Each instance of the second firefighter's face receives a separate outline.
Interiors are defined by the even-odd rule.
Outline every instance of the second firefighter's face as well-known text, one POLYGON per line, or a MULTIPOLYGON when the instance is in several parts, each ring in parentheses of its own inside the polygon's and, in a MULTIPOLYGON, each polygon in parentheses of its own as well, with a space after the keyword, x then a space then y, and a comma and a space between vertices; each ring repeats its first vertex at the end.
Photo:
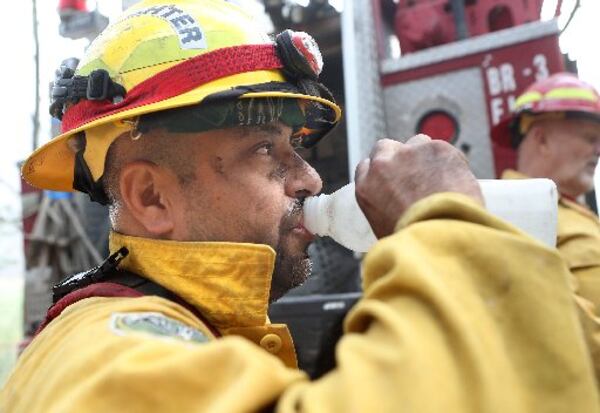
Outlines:
POLYGON ((198 241, 223 241, 265 244, 271 246, 277 254, 270 299, 275 300, 292 288, 304 282, 310 273, 310 261, 306 251, 314 236, 303 227, 302 201, 305 197, 314 195, 321 190, 322 182, 315 170, 301 158, 290 143, 291 128, 281 123, 273 123, 258 127, 235 128, 199 133, 190 140, 195 161, 195 177, 191 182, 181 186, 182 202, 177 206, 184 239, 198 241))
POLYGON ((569 120, 551 121, 545 129, 547 146, 547 160, 553 171, 553 179, 562 193, 574 197, 581 195, 593 189, 594 185, 594 173, 600 154, 600 123, 586 120, 573 119, 569 120))

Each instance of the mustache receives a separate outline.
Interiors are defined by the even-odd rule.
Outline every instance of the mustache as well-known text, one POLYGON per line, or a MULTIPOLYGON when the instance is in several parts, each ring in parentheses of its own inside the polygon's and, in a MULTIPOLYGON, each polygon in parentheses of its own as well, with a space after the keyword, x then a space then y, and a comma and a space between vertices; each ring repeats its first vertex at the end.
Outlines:
POLYGON ((297 199, 289 205, 288 210, 282 218, 280 227, 282 231, 288 231, 298 226, 302 222, 303 218, 303 201, 297 199))

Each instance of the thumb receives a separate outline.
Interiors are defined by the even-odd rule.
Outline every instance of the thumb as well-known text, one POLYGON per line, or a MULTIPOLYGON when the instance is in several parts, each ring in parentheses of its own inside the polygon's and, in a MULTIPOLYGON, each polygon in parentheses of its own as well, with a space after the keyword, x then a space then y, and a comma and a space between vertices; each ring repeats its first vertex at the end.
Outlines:
POLYGON ((355 176, 354 178, 355 182, 362 182, 365 178, 368 173, 370 166, 370 160, 371 159, 367 158, 360 161, 355 170, 355 176))

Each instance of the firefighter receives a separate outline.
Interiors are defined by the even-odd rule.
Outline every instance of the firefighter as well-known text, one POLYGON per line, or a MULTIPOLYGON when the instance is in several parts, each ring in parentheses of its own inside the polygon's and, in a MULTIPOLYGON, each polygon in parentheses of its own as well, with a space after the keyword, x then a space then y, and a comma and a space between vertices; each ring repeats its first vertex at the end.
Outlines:
POLYGON ((516 101, 513 118, 500 124, 494 133, 498 134, 507 128, 511 131, 512 144, 518 151, 516 171, 508 170, 503 173, 503 178, 538 177, 550 178, 555 182, 560 194, 558 209, 557 247, 576 278, 578 294, 600 307, 600 222, 595 214, 581 202, 582 196, 594 189, 594 173, 600 154, 600 96, 592 86, 568 73, 558 73, 532 84, 516 101))
POLYGON ((1 412, 267 412, 394 412, 402 410, 463 412, 598 411, 594 379, 568 288, 568 275, 558 254, 488 214, 482 206, 481 191, 462 154, 449 144, 418 135, 405 144, 383 139, 356 169, 356 197, 380 240, 363 263, 364 297, 346 318, 345 334, 337 345, 337 365, 329 374, 313 383, 297 369, 293 346, 286 326, 270 324, 265 313, 269 303, 306 278, 311 264, 305 251, 312 238, 302 225, 301 200, 320 191, 320 177, 294 150, 316 144, 339 120, 340 110, 318 79, 322 61, 315 43, 308 35, 286 31, 272 41, 254 28, 253 20, 234 4, 219 0, 147 0, 137 4, 90 46, 76 71, 61 69, 53 91, 52 113, 62 117, 63 134, 33 153, 22 167, 25 180, 47 189, 84 191, 96 201, 109 204, 112 226, 109 258, 97 268, 68 278, 54 288, 55 302, 36 337, 24 352, 0 396, 1 412))
POLYGON ((514 113, 492 129, 493 140, 517 150, 517 167, 503 172, 503 179, 516 179, 530 177, 543 177, 552 179, 556 183, 560 194, 558 208, 557 248, 571 271, 571 284, 590 353, 592 357, 597 378, 600 379, 600 258, 600 223, 597 216, 580 201, 583 195, 594 188, 594 173, 600 154, 600 96, 592 86, 569 73, 557 73, 545 79, 535 82, 516 100, 514 113))

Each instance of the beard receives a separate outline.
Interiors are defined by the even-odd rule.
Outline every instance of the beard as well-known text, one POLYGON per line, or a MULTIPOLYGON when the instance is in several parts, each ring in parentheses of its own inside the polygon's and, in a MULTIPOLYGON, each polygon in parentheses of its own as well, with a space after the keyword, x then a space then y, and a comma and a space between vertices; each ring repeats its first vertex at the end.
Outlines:
POLYGON ((287 237, 290 232, 296 225, 302 213, 302 204, 297 200, 291 207, 281 220, 279 235, 279 241, 275 247, 276 257, 272 278, 269 302, 272 303, 280 298, 293 288, 300 286, 309 278, 312 268, 312 263, 307 253, 308 245, 300 252, 293 253, 290 248, 286 243, 287 237))
MULTIPOLYGON (((262 233, 263 228, 256 228, 250 233, 246 233, 243 237, 233 242, 244 242, 269 245, 275 250, 276 256, 271 283, 269 301, 274 302, 280 298, 293 288, 301 285, 307 280, 311 273, 312 263, 307 253, 308 243, 302 249, 302 244, 298 245, 291 233, 301 219, 302 213, 302 203, 296 199, 290 206, 280 221, 278 232, 266 231, 262 233)), ((207 229, 205 220, 198 220, 197 204, 201 204, 202 194, 198 194, 191 190, 191 195, 187 199, 187 211, 194 211, 185 218, 190 232, 188 238, 191 241, 231 241, 231 237, 218 232, 213 232, 207 229)), ((248 230, 248 226, 240 224, 239 232, 243 233, 248 230)))
POLYGON ((269 300, 271 304, 282 297, 290 290, 303 284, 310 276, 312 268, 312 262, 308 256, 303 257, 295 257, 287 256, 278 248, 272 280, 269 300))

